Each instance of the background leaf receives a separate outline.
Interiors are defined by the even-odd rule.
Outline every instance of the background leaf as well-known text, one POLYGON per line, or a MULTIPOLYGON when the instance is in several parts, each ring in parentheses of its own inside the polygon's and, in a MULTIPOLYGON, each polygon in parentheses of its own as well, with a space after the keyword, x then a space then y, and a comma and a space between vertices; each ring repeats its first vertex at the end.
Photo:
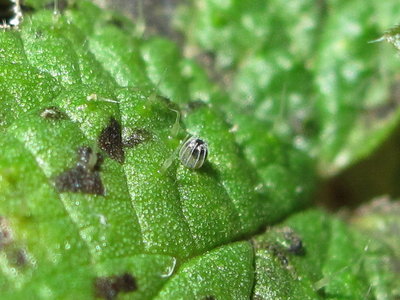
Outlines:
MULTIPOLYGON (((388 137, 398 123, 397 100, 397 77, 399 66, 398 59, 388 45, 368 43, 380 37, 397 20, 397 16, 392 12, 397 10, 397 1, 378 2, 374 1, 304 1, 289 5, 284 1, 227 1, 204 0, 193 2, 183 9, 178 23, 190 45, 199 50, 187 52, 194 56, 204 52, 215 56, 215 63, 212 68, 221 79, 221 84, 229 93, 234 105, 240 107, 239 112, 248 111, 260 121, 259 126, 266 131, 273 131, 282 136, 289 136, 296 147, 310 151, 317 158, 319 173, 324 176, 331 176, 369 154, 388 137)), ((226 109, 231 113, 231 106, 226 109)))
MULTIPOLYGON (((134 24, 117 13, 100 9, 88 1, 71 1, 54 14, 51 1, 25 1, 24 19, 19 28, 5 26, 0 33, 0 145, 3 150, 0 156, 0 287, 3 299, 86 299, 94 297, 108 299, 260 299, 379 298, 398 297, 397 274, 391 262, 397 263, 396 236, 386 229, 381 240, 375 225, 383 218, 379 213, 352 218, 353 226, 320 210, 297 211, 310 205, 317 180, 315 166, 319 166, 320 175, 331 175, 366 155, 390 133, 397 123, 397 111, 375 119, 375 109, 396 108, 395 95, 390 99, 390 87, 396 88, 397 64, 390 59, 392 50, 384 45, 367 43, 394 19, 395 4, 330 1, 321 6, 312 0, 290 5, 282 1, 272 1, 266 5, 261 1, 200 1, 182 10, 188 46, 199 45, 215 58, 214 67, 206 69, 193 58, 192 47, 182 52, 177 44, 166 38, 142 35, 140 19, 134 24), (209 158, 200 170, 189 170, 178 160, 177 151, 187 135, 203 139, 209 146, 209 158), (374 19, 371 10, 380 18, 374 19)), ((394 220, 383 228, 397 228, 394 220)))

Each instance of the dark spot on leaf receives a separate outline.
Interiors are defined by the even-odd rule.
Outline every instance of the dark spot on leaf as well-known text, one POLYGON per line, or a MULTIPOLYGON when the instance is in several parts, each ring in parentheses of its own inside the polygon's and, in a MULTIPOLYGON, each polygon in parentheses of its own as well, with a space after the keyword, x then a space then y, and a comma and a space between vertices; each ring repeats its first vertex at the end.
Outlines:
POLYGON ((77 192, 89 194, 104 195, 104 189, 100 175, 100 167, 103 160, 100 153, 94 153, 90 147, 83 147, 78 150, 78 160, 75 167, 67 170, 56 177, 55 182, 56 189, 60 192, 77 192))
POLYGON ((46 108, 45 108, 40 112, 40 116, 45 119, 51 120, 55 120, 66 119, 68 118, 66 114, 59 109, 59 108, 55 106, 51 106, 46 108))
POLYGON ((99 147, 109 155, 113 159, 120 163, 123 163, 125 157, 123 147, 122 139, 121 126, 118 121, 111 117, 111 119, 108 126, 102 131, 98 140, 99 147))
POLYGON ((202 299, 204 300, 216 300, 216 297, 211 295, 209 296, 207 296, 202 299))
POLYGON ((207 105, 204 101, 200 100, 194 100, 196 101, 192 101, 188 103, 184 109, 185 113, 188 114, 194 111, 207 105))
POLYGON ((18 26, 22 18, 22 14, 20 6, 17 3, 17 1, 5 0, 0 0, 0 28, 8 28, 12 26, 18 26))
POLYGON ((111 17, 107 22, 109 24, 116 27, 122 29, 124 25, 122 21, 115 17, 111 17))
POLYGON ((7 257, 11 265, 18 267, 22 267, 26 266, 28 262, 27 258, 26 253, 23 249, 13 249, 12 252, 11 250, 7 256, 7 257))
POLYGON ((81 166, 76 166, 76 167, 66 171, 60 175, 56 179, 56 187, 59 192, 79 192, 83 193, 90 194, 104 195, 104 190, 99 173, 97 172, 89 172, 81 166))
POLYGON ((123 273, 125 274, 106 277, 99 277, 95 279, 94 285, 95 293, 96 297, 105 299, 110 300, 116 299, 119 293, 127 293, 132 292, 137 290, 137 284, 135 279, 132 275, 128 273, 123 273))
POLYGON ((130 135, 124 140, 123 145, 126 147, 134 147, 138 145, 151 139, 152 137, 151 133, 145 129, 135 129, 131 135, 130 135))
POLYGON ((305 254, 305 250, 301 239, 291 228, 285 228, 284 233, 284 237, 288 243, 287 250, 291 253, 295 255, 303 255, 305 254))
POLYGON ((44 37, 43 31, 41 30, 36 30, 34 33, 34 35, 36 39, 40 39, 44 37))
POLYGON ((275 257, 277 257, 283 266, 288 266, 289 262, 285 252, 286 252, 284 248, 279 245, 275 244, 271 244, 268 248, 272 253, 275 257))
POLYGON ((22 249, 17 246, 13 238, 11 230, 6 218, 0 215, 0 251, 4 251, 7 258, 9 264, 16 267, 22 267, 26 266, 28 262, 26 252, 22 249))
POLYGON ((6 246, 10 244, 12 241, 12 236, 11 231, 9 227, 8 223, 5 217, 1 216, 0 217, 0 251, 6 246))

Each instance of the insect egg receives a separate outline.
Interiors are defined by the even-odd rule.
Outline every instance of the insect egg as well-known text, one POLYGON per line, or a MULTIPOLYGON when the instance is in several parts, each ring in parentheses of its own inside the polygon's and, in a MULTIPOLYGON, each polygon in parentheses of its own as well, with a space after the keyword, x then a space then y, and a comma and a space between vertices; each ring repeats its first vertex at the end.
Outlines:
POLYGON ((191 137, 184 143, 180 150, 179 154, 179 158, 182 164, 188 168, 192 169, 196 169, 201 168, 205 161, 207 157, 208 153, 208 146, 206 142, 197 137, 191 137))

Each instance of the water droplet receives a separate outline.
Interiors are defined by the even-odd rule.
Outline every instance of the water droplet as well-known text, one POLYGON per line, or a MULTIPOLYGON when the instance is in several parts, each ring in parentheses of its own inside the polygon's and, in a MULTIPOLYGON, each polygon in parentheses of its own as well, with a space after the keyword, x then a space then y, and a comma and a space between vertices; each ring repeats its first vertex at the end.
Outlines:
POLYGON ((168 267, 165 273, 160 275, 162 278, 166 278, 170 277, 173 273, 175 269, 177 262, 177 260, 174 256, 173 258, 172 265, 168 267))

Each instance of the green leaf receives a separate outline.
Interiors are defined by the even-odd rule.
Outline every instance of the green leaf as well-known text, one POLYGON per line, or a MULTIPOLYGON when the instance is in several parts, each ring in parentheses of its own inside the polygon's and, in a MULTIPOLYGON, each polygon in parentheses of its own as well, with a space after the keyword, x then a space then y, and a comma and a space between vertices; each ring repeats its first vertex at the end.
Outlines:
MULTIPOLYGON (((369 234, 366 239, 350 226, 317 210, 294 213, 310 204, 316 181, 314 169, 316 161, 332 163, 328 152, 337 153, 349 145, 342 137, 334 135, 326 144, 337 143, 339 147, 323 149, 319 134, 334 122, 320 112, 326 110, 315 90, 317 73, 324 68, 325 61, 303 63, 314 53, 325 54, 333 41, 317 37, 331 34, 322 21, 322 9, 310 1, 289 6, 283 1, 274 1, 264 8, 263 1, 216 2, 208 1, 205 12, 210 14, 210 19, 193 18, 193 22, 200 20, 198 34, 210 51, 216 51, 218 68, 228 69, 228 87, 223 88, 193 59, 183 57, 177 45, 165 38, 142 36, 138 27, 120 15, 100 9, 88 1, 71 1, 61 13, 44 8, 50 1, 26 1, 30 8, 19 28, 5 28, 0 31, 0 191, 0 285, 2 299, 117 299, 246 299, 250 298, 285 299, 294 295, 302 299, 333 297, 363 298, 372 295, 397 295, 395 273, 384 260, 392 257, 392 245, 369 234), (189 169, 179 159, 179 149, 189 135, 207 142, 208 157, 201 169, 189 169), (276 222, 263 235, 253 236, 276 222), (297 130, 292 131, 292 123, 301 123, 297 130), (277 24, 286 30, 274 33, 277 24), (309 108, 310 100, 319 104, 309 108)), ((325 23, 335 23, 343 8, 338 1, 329 3, 335 10, 325 23)), ((349 93, 355 93, 347 86, 338 86, 349 93)), ((386 95, 386 82, 379 91, 386 95)), ((384 126, 382 136, 386 135, 390 127, 384 126)), ((383 7, 379 14, 388 13, 383 7)))
MULTIPOLYGON (((102 11, 88 2, 83 1, 70 6, 61 14, 54 14, 50 11, 37 9, 42 4, 32 5, 37 10, 25 17, 20 29, 7 29, 0 32, 1 46, 0 86, 1 146, 5 151, 0 154, 0 282, 5 298, 89 298, 94 296, 109 299, 117 296, 140 299, 185 297, 189 295, 198 295, 244 299, 251 294, 254 276, 252 247, 246 242, 234 243, 307 204, 314 185, 312 171, 304 177, 297 177, 298 172, 311 169, 312 163, 306 154, 294 149, 272 133, 261 134, 273 149, 267 160, 254 152, 268 148, 268 144, 252 150, 251 143, 238 144, 239 139, 226 116, 214 101, 229 101, 226 95, 209 80, 205 72, 192 60, 184 59, 176 45, 163 38, 140 38, 126 20, 114 14, 102 11), (204 139, 208 143, 209 154, 205 165, 199 170, 188 170, 179 160, 177 151, 188 134, 204 139), (200 283, 191 276, 204 276, 209 279, 200 283), (233 289, 225 289, 224 282, 237 286, 233 289)), ((246 129, 250 133, 257 124, 247 124, 246 129)))
POLYGON ((10 125, 13 121, 17 120, 20 114, 28 112, 50 104, 55 96, 61 91, 61 88, 53 77, 49 74, 45 72, 41 72, 35 68, 27 64, 21 64, 6 61, 0 65, 0 100, 2 104, 0 112, 1 119, 0 124, 2 129, 10 125))
POLYGON ((155 299, 247 299, 251 296, 254 272, 253 267, 253 253, 252 248, 249 243, 244 242, 227 245, 216 249, 192 260, 182 266, 180 270, 162 289, 155 299))
MULTIPOLYGON (((284 1, 227 1, 204 0, 194 1, 182 8, 178 24, 192 48, 198 48, 197 52, 204 51, 215 56, 215 63, 211 68, 221 79, 221 86, 226 86, 233 103, 222 107, 231 116, 232 122, 240 127, 243 113, 247 115, 247 122, 257 122, 249 119, 257 118, 259 127, 287 138, 299 149, 305 149, 317 158, 319 173, 324 176, 332 176, 352 164, 366 157, 387 138, 399 122, 399 112, 396 98, 397 76, 400 65, 392 50, 384 44, 369 43, 381 35, 389 27, 397 22, 397 16, 393 13, 398 7, 397 1, 326 1, 322 3, 309 0, 289 5, 284 1)), ((383 36, 393 42, 393 30, 383 36)))
POLYGON ((400 208, 398 201, 390 201, 387 197, 382 197, 360 207, 357 212, 351 220, 352 224, 365 234, 371 237, 368 242, 374 250, 373 254, 367 257, 368 261, 366 273, 371 283, 374 287, 374 294, 377 299, 388 299, 400 296, 400 289, 397 282, 400 275, 397 267, 400 261, 400 242, 398 234, 399 225, 398 215, 400 208), (375 240, 379 242, 379 247, 378 244, 375 240))
MULTIPOLYGON (((315 210, 309 210, 292 216, 282 223, 269 229, 263 234, 254 238, 256 271, 254 294, 254 299, 287 299, 293 296, 300 299, 395 299, 399 294, 397 286, 398 274, 394 266, 398 261, 398 255, 392 251, 398 248, 390 248, 378 238, 369 233, 365 234, 346 224, 342 221, 323 212, 315 210)), ((366 214, 361 220, 371 218, 366 214)), ((371 226, 374 230, 378 227, 371 226)))
POLYGON ((324 141, 321 151, 325 161, 332 163, 332 171, 329 165, 320 165, 328 173, 334 173, 344 167, 366 156, 388 136, 398 122, 399 117, 394 91, 398 82, 394 81, 399 68, 398 60, 385 45, 368 44, 386 29, 376 21, 374 11, 379 9, 380 3, 359 1, 345 2, 338 1, 331 6, 335 11, 326 22, 326 29, 321 38, 319 53, 315 66, 318 95, 317 105, 320 117, 326 119, 322 122, 320 138, 324 141))

